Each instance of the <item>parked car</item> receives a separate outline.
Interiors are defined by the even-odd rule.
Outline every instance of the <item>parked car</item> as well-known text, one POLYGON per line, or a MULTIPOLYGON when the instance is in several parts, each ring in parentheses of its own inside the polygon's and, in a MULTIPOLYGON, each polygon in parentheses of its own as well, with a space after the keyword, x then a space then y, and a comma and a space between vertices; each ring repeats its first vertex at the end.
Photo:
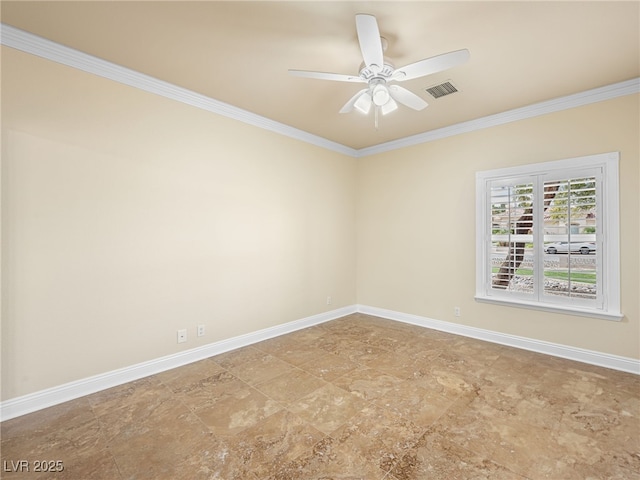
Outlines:
POLYGON ((551 243, 545 246, 545 252, 549 254, 563 253, 567 253, 569 252, 573 253, 588 254, 596 251, 596 244, 591 242, 554 242, 556 243, 551 243))

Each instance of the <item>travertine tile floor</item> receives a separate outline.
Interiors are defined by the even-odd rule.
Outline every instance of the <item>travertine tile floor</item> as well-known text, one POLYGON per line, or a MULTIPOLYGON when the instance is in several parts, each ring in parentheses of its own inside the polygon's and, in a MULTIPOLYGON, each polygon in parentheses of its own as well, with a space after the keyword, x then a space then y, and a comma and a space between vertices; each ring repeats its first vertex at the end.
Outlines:
POLYGON ((325 479, 403 480, 408 479, 640 479, 640 377, 632 375, 456 336, 360 314, 356 314, 195 363, 12 420, 1 424, 3 470, 11 470, 11 461, 26 461, 57 460, 64 462, 63 473, 3 472, 2 478, 33 478, 86 480, 155 479, 247 479, 325 479))

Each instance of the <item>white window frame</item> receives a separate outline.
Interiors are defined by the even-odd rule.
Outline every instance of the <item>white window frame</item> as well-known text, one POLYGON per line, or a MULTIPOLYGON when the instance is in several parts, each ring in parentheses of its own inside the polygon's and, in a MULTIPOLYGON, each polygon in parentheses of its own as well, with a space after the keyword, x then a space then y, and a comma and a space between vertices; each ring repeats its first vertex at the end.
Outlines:
MULTIPOLYGON (((555 161, 477 172, 476 181, 476 301, 561 313, 618 321, 623 318, 620 308, 620 287, 619 152, 606 153, 555 161), (601 182, 599 195, 598 236, 603 245, 598 250, 600 256, 598 275, 598 306, 591 306, 577 303, 545 301, 544 295, 530 296, 496 290, 491 288, 491 239, 492 227, 491 220, 490 187, 492 182, 519 177, 528 177, 554 175, 566 170, 570 176, 573 169, 578 174, 586 169, 601 169, 601 182)), ((534 222, 540 222, 534 229, 534 254, 537 262, 542 262, 543 250, 543 241, 538 232, 542 232, 543 215, 538 214, 534 222)), ((536 198, 536 205, 541 205, 536 198)), ((538 288, 543 282, 538 281, 538 288)))

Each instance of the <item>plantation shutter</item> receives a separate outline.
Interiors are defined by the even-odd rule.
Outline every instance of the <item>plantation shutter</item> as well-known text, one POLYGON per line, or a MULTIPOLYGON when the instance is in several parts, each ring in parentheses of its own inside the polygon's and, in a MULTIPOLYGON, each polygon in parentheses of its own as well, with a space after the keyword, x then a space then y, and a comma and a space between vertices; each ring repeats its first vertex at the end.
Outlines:
POLYGON ((599 277, 600 268, 599 255, 605 245, 599 235, 599 187, 601 172, 597 167, 583 170, 557 171, 552 173, 496 179, 489 182, 488 194, 490 239, 487 245, 490 277, 487 287, 489 295, 507 296, 551 303, 569 303, 582 306, 599 307, 602 303, 602 298, 599 277))

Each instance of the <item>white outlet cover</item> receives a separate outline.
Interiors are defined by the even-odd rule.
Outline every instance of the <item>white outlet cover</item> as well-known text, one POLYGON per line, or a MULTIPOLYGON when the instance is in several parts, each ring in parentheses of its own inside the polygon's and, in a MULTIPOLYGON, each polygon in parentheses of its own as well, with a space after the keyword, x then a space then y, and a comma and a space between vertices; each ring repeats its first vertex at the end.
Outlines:
POLYGON ((182 329, 177 331, 177 343, 185 343, 187 340, 187 331, 186 329, 182 329))

